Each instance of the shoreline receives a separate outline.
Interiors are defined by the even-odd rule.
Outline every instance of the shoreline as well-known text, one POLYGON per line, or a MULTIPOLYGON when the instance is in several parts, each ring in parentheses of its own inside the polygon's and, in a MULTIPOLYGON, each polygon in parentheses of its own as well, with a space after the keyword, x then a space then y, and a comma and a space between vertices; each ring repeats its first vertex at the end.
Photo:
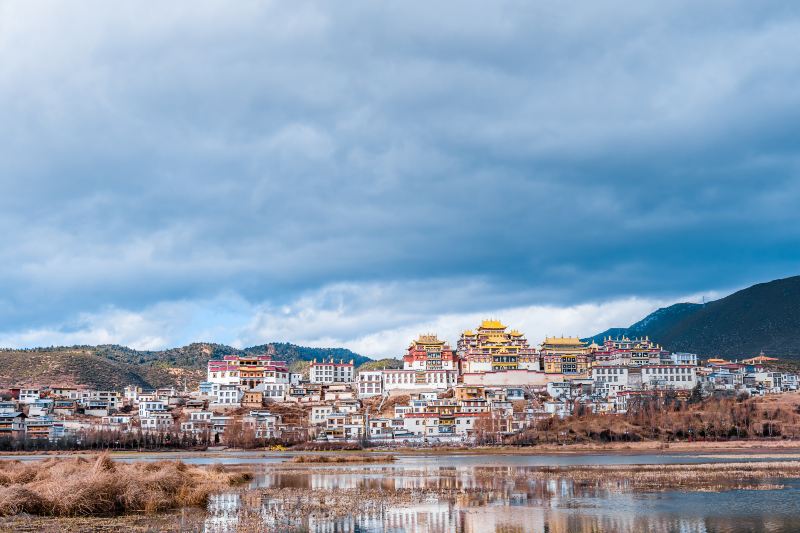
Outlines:
MULTIPOLYGON (((206 457, 219 457, 245 455, 272 457, 305 455, 386 454, 419 455, 519 455, 524 456, 559 455, 652 455, 711 454, 757 454, 770 453, 785 454, 800 453, 800 440, 749 440, 745 441, 723 441, 665 442, 651 441, 630 443, 548 444, 522 447, 506 446, 486 446, 466 448, 445 446, 417 447, 377 447, 358 450, 319 450, 313 451, 227 448, 223 450, 107 450, 110 455, 116 457, 133 457, 147 455, 206 457)), ((15 457, 37 456, 50 457, 91 456, 101 454, 105 450, 85 450, 51 451, 18 451, 0 452, 0 457, 9 460, 15 457)))

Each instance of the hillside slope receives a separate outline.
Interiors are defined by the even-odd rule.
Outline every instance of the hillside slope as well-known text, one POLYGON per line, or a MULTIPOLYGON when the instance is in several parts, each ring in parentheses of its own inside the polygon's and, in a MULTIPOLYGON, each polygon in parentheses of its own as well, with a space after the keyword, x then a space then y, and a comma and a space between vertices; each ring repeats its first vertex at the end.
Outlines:
POLYGON ((677 323, 663 334, 662 342, 673 350, 692 351, 703 354, 718 354, 728 357, 757 355, 762 349, 767 355, 800 358, 800 276, 770 282, 758 284, 706 305, 677 323))
POLYGON ((241 350, 225 345, 209 343, 192 343, 187 346, 159 351, 141 351, 117 345, 82 346, 39 348, 21 350, 9 349, 0 350, 3 365, 0 369, 0 387, 27 385, 84 385, 105 389, 119 389, 129 384, 145 387, 175 386, 179 388, 194 387, 204 378, 208 360, 234 354, 271 354, 275 359, 287 361, 292 366, 303 366, 301 362, 331 357, 348 361, 352 358, 357 366, 372 360, 343 348, 309 348, 286 343, 274 343, 245 348, 241 350))
POLYGON ((122 389, 127 383, 146 387, 150 385, 148 379, 129 365, 118 363, 97 355, 92 348, 74 347, 70 348, 52 348, 25 350, 1 350, 0 355, 3 363, 0 372, 0 387, 35 385, 87 385, 92 387, 122 389))
POLYGON ((655 339, 663 338, 674 327, 680 322, 698 311, 703 305, 691 303, 678 303, 664 308, 660 308, 634 324, 626 328, 612 328, 584 340, 594 341, 600 344, 605 337, 618 337, 622 336, 635 337, 649 336, 655 339))
POLYGON ((660 309, 628 328, 615 328, 592 337, 601 339, 606 334, 636 336, 647 335, 670 350, 694 352, 704 356, 718 355, 730 358, 752 357, 762 351, 767 355, 790 358, 800 358, 800 275, 755 285, 705 305, 693 304, 678 304, 660 309))

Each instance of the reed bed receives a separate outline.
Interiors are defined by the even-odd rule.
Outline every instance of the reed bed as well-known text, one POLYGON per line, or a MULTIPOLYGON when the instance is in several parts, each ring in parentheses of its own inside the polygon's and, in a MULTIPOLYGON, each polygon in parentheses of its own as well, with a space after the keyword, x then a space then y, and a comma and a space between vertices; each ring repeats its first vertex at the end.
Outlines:
POLYGON ((290 462, 295 463, 312 463, 316 464, 320 463, 327 464, 347 464, 370 463, 381 463, 394 462, 397 458, 393 455, 382 454, 372 455, 365 455, 361 454, 357 455, 350 454, 334 455, 323 455, 299 455, 292 458, 290 462))
POLYGON ((23 513, 48 516, 111 516, 128 512, 154 512, 192 506, 205 507, 209 495, 226 487, 245 482, 252 477, 248 472, 229 472, 219 465, 209 468, 193 467, 179 461, 163 461, 148 463, 123 463, 112 461, 106 453, 93 460, 82 458, 55 458, 32 462, 0 461, 0 517, 23 513))
MULTIPOLYGON (((540 467, 516 473, 512 477, 516 480, 547 479, 568 479, 582 484, 607 487, 613 485, 634 490, 728 490, 736 488, 764 489, 781 488, 777 481, 783 479, 800 479, 800 461, 781 461, 777 462, 708 463, 698 464, 601 465, 540 467)), ((477 475, 496 476, 490 469, 477 475)))

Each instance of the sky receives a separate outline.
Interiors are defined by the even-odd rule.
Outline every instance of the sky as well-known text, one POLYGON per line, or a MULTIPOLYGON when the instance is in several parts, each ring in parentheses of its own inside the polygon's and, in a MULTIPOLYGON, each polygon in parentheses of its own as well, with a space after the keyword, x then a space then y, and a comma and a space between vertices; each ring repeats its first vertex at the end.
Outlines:
POLYGON ((332 2, 208 1, 141 3, 0 0, 0 347, 116 343, 153 350, 201 340, 246 346, 281 340, 314 346, 344 346, 371 357, 398 356, 417 333, 434 332, 454 343, 460 331, 492 316, 524 332, 536 344, 546 335, 589 335, 634 322, 660 306, 721 296, 754 283, 800 273, 800 8, 796 2, 581 2, 567 6, 549 2, 332 2))

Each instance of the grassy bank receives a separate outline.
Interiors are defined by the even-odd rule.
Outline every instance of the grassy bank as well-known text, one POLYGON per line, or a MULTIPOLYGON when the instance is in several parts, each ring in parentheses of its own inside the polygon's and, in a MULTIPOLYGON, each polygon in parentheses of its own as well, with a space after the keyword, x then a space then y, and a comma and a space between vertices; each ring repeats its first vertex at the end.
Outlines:
POLYGON ((0 462, 0 515, 6 516, 24 513, 49 516, 107 516, 129 512, 153 512, 191 506, 205 506, 209 495, 224 488, 250 479, 251 474, 242 472, 228 472, 219 466, 208 468, 193 467, 178 461, 165 461, 131 464, 115 462, 104 454, 91 461, 83 457, 50 459, 29 462, 9 461, 0 462))

